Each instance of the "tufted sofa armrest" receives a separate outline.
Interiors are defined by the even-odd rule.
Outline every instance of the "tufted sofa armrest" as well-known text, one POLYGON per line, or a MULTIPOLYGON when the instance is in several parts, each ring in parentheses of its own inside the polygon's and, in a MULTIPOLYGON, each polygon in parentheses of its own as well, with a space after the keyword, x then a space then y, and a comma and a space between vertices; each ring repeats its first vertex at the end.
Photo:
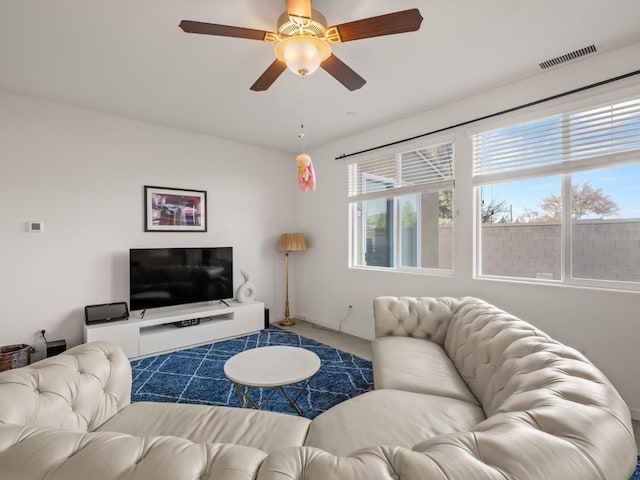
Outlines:
POLYGON ((0 373, 0 424, 37 425, 68 429, 77 432, 86 432, 95 429, 116 413, 130 403, 132 377, 130 364, 124 352, 118 346, 105 342, 93 342, 75 347, 57 356, 45 359, 28 366, 0 373))
POLYGON ((373 304, 376 337, 393 336, 404 336, 431 340, 442 345, 446 334, 449 322, 460 304, 460 300, 452 297, 402 297, 384 296, 375 298, 373 304))
POLYGON ((110 480, 191 480, 195 479, 204 480, 224 479, 229 480, 253 480, 266 454, 258 449, 238 445, 207 443, 193 443, 185 439, 170 436, 150 437, 137 437, 113 432, 81 433, 45 427, 0 424, 0 480, 66 480, 75 479, 110 480))

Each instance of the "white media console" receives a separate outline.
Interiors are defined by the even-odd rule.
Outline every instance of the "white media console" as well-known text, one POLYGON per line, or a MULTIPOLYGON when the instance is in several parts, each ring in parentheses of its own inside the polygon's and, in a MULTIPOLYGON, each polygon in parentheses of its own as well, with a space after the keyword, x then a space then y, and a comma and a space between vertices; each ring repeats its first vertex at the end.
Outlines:
POLYGON ((132 316, 126 320, 88 325, 84 325, 84 341, 108 341, 121 347, 129 358, 133 358, 209 342, 220 339, 247 334, 261 330, 264 325, 264 304, 260 302, 241 303, 236 301, 228 301, 229 306, 222 304, 163 308, 156 311, 147 311, 143 318, 132 316), (173 322, 198 319, 200 324, 178 328, 173 322))

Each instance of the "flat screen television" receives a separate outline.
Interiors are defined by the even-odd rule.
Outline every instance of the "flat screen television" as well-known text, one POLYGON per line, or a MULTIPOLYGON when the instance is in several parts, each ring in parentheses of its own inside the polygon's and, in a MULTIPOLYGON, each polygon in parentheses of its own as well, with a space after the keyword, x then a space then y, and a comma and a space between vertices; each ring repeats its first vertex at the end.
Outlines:
POLYGON ((150 248, 130 249, 130 298, 130 310, 138 310, 227 299, 233 298, 233 254, 232 247, 207 247, 203 248, 150 248))

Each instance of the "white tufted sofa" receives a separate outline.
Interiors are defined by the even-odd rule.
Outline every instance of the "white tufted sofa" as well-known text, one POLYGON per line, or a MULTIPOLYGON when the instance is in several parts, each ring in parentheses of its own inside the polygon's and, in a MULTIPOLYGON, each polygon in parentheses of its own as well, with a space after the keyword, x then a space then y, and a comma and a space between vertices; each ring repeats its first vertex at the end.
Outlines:
POLYGON ((309 419, 263 411, 195 405, 152 403, 130 403, 131 387, 131 367, 128 359, 119 347, 105 342, 96 342, 78 346, 62 354, 25 367, 0 373, 0 480, 93 480, 134 479, 138 480, 189 479, 254 479, 260 465, 271 450, 302 444, 308 429, 309 419))
POLYGON ((335 406, 312 421, 268 412, 196 405, 130 403, 131 374, 129 362, 118 348, 106 343, 85 344, 56 357, 0 374, 0 480, 113 480, 215 479, 302 480, 350 479, 377 480, 474 480, 478 479, 559 480, 628 480, 636 464, 636 447, 628 409, 605 376, 576 351, 553 340, 530 325, 476 298, 378 298, 373 302, 377 339, 373 342, 375 390, 335 406))
POLYGON ((474 298, 439 298, 379 297, 374 300, 376 338, 373 343, 373 357, 375 390, 337 405, 314 419, 307 435, 305 450, 279 451, 267 457, 260 469, 260 478, 319 480, 328 478, 406 480, 628 480, 634 471, 637 452, 628 408, 607 378, 580 353, 555 341, 529 324, 481 300, 474 298))

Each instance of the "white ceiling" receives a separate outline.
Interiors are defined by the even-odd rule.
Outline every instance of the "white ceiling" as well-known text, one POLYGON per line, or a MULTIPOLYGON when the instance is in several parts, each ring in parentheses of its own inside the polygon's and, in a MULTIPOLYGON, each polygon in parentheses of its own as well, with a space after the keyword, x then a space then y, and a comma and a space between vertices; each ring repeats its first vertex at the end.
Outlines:
MULTIPOLYGON (((248 89, 273 60, 273 45, 258 41, 184 33, 177 25, 185 19, 275 31, 277 18, 284 10, 284 0, 1 0, 0 5, 0 89, 31 95, 138 119, 293 153, 299 150, 298 133, 302 110, 301 79, 286 70, 267 92, 253 92, 248 89)), ((330 25, 415 7, 419 8, 425 20, 418 32, 361 40, 333 46, 334 53, 368 81, 362 89, 351 93, 321 69, 304 81, 305 125, 307 149, 522 78, 540 73, 537 63, 594 43, 601 52, 640 41, 640 0, 383 0, 314 0, 313 7, 325 15, 330 25)))

